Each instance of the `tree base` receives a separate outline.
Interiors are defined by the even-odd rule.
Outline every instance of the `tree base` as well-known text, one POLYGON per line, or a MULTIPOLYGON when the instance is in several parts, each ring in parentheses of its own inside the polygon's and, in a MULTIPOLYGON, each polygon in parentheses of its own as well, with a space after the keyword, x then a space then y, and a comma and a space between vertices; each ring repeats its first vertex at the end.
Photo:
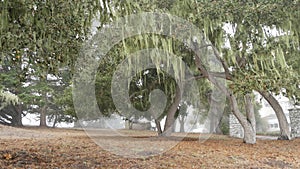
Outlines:
POLYGON ((280 136, 276 139, 279 140, 291 140, 291 137, 284 135, 280 136))

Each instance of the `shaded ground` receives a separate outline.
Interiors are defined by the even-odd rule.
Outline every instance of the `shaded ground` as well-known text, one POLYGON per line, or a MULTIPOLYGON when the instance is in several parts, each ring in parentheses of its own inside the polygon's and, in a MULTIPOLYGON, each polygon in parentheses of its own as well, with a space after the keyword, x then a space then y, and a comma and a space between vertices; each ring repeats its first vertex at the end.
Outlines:
MULTIPOLYGON (((76 168, 80 169, 89 168, 300 168, 300 139, 296 139, 291 141, 263 140, 258 140, 257 144, 253 145, 243 144, 240 139, 235 139, 224 136, 215 135, 206 140, 199 141, 199 134, 191 134, 173 148, 159 155, 145 158, 125 158, 106 151, 96 144, 82 130, 58 129, 46 129, 28 128, 22 129, 6 127, 0 127, 0 168, 76 168)), ((146 139, 145 142, 165 142, 170 140, 155 138, 157 137, 145 137, 154 135, 154 133, 140 132, 136 132, 134 139, 146 139)), ((131 131, 122 131, 130 134, 131 131)), ((123 144, 126 145, 126 139, 123 144)), ((176 138, 182 137, 178 135, 176 138)), ((115 140, 121 139, 117 137, 115 140)))

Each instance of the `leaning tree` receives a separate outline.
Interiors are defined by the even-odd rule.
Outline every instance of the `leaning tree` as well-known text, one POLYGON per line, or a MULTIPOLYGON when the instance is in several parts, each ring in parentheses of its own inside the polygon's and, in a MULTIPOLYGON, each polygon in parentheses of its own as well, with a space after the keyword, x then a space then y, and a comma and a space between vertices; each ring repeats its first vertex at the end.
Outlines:
MULTIPOLYGON (((285 139, 290 139, 290 134, 286 117, 280 105, 273 95, 282 92, 282 89, 286 89, 284 93, 291 98, 298 98, 296 91, 299 90, 299 79, 296 71, 294 70, 295 66, 289 66, 284 58, 294 58, 298 56, 299 50, 299 20, 297 19, 299 14, 299 1, 292 1, 288 5, 280 2, 231 1, 214 1, 210 2, 196 1, 167 1, 163 4, 158 1, 152 2, 150 6, 146 1, 123 1, 119 2, 112 2, 107 5, 109 13, 115 18, 120 18, 126 15, 137 14, 142 11, 145 12, 162 12, 178 16, 185 19, 198 27, 203 32, 203 36, 197 39, 203 38, 206 44, 196 43, 191 40, 196 36, 191 33, 190 39, 186 39, 186 43, 193 43, 193 51, 203 48, 209 48, 222 66, 224 72, 213 72, 207 68, 207 61, 200 56, 199 52, 190 55, 191 61, 201 77, 208 79, 211 83, 225 93, 231 102, 231 106, 234 114, 238 119, 246 132, 244 141, 250 143, 255 143, 255 120, 253 110, 253 101, 251 95, 253 90, 258 91, 270 104, 276 113, 280 125, 281 133, 280 138, 285 139), (236 96, 241 94, 245 99, 246 110, 246 115, 243 115, 238 108, 236 96), (221 78, 227 80, 228 87, 223 86, 216 80, 221 78)), ((123 57, 135 50, 132 47, 145 48, 150 46, 172 52, 179 51, 175 41, 171 38, 161 37, 157 38, 157 35, 147 34, 141 34, 130 43, 126 40, 122 40, 123 55, 121 51, 116 57, 123 57)), ((161 27, 162 32, 172 31, 172 34, 181 33, 179 28, 167 28, 161 27)), ((156 19, 152 20, 154 27, 158 22, 156 19)), ((170 20, 160 20, 161 24, 170 20)))

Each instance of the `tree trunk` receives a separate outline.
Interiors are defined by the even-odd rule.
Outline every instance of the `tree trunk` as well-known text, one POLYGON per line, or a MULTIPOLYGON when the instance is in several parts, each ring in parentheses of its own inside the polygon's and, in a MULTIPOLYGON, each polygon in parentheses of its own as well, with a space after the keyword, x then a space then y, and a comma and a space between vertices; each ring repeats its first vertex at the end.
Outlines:
POLYGON ((250 94, 246 94, 244 98, 245 100, 245 105, 246 115, 247 121, 251 124, 252 128, 252 129, 256 134, 256 122, 254 110, 253 100, 250 94))
POLYGON ((48 106, 44 105, 41 110, 40 113, 40 127, 47 127, 46 120, 46 111, 47 107, 48 106))
POLYGON ((173 125, 172 126, 172 133, 176 132, 176 130, 177 122, 175 118, 173 125))
POLYGON ((184 123, 184 121, 185 119, 183 115, 180 120, 179 118, 180 126, 180 132, 185 132, 184 123))
MULTIPOLYGON (((253 130, 253 127, 250 121, 253 121, 253 119, 248 119, 244 116, 243 115, 239 110, 236 98, 235 97, 231 92, 229 95, 229 98, 231 103, 232 109, 233 114, 235 115, 242 126, 244 130, 244 137, 243 139, 244 143, 253 144, 257 143, 256 142, 256 133, 254 128, 253 130)), ((249 117, 253 117, 250 114, 249 115, 249 117)), ((251 113, 250 111, 248 112, 251 113)))
POLYGON ((22 121, 22 112, 23 114, 22 109, 22 105, 15 105, 16 110, 16 114, 15 119, 14 126, 18 126, 19 127, 23 126, 22 121))
POLYGON ((222 130, 221 129, 221 119, 219 123, 218 124, 218 125, 215 130, 215 134, 223 134, 222 130))
POLYGON ((162 131, 161 127, 160 122, 159 120, 155 119, 155 122, 158 134, 160 137, 162 135, 162 131))
POLYGON ((256 142, 256 134, 252 129, 251 125, 248 124, 242 128, 244 128, 244 135, 243 142, 249 144, 255 144, 256 142))
MULTIPOLYGON (((224 81, 220 82, 215 78, 211 76, 209 76, 208 72, 205 67, 204 67, 199 55, 199 47, 197 43, 196 43, 195 47, 196 55, 195 59, 195 63, 197 67, 200 71, 203 76, 205 77, 223 92, 224 92, 229 99, 231 104, 233 114, 234 114, 242 126, 244 130, 244 142, 246 143, 255 144, 256 140, 256 134, 252 127, 251 123, 247 121, 246 117, 240 112, 238 106, 237 101, 235 97, 232 92, 223 85, 221 84, 224 84, 224 81)), ((221 76, 227 79, 227 75, 229 78, 229 71, 228 66, 219 56, 219 61, 221 62, 223 67, 225 70, 225 76, 221 76)))
POLYGON ((58 120, 56 113, 54 116, 54 121, 52 127, 53 128, 55 128, 57 123, 57 118, 58 120))
POLYGON ((278 120, 280 129, 280 136, 277 138, 280 140, 290 140, 291 138, 290 130, 289 129, 289 125, 287 119, 281 106, 279 103, 271 93, 264 91, 259 91, 259 92, 267 101, 273 109, 274 110, 278 120))
MULTIPOLYGON (((230 101, 231 106, 232 110, 233 113, 238 120, 239 122, 242 126, 244 130, 244 137, 243 139, 244 143, 255 144, 256 142, 256 133, 252 125, 244 115, 240 112, 236 98, 233 94, 234 93, 224 86, 221 85, 216 79, 212 78, 209 77, 209 80, 217 87, 226 94, 226 95, 230 101)), ((250 115, 249 116, 250 118, 250 115)))
POLYGON ((74 120, 74 128, 82 128, 81 124, 80 123, 78 118, 75 122, 74 120))
POLYGON ((125 129, 129 130, 130 128, 130 121, 127 119, 125 119, 125 129))
POLYGON ((162 136, 170 136, 172 132, 172 126, 173 126, 176 119, 175 120, 175 115, 178 108, 179 104, 181 100, 181 93, 180 89, 178 85, 176 85, 176 92, 174 101, 168 111, 166 120, 163 133, 162 132, 162 136))
POLYGON ((250 127, 249 133, 250 132, 252 132, 246 135, 245 133, 244 137, 254 137, 252 138, 244 138, 244 142, 245 140, 249 140, 256 139, 256 121, 254 112, 254 108, 253 101, 250 94, 246 94, 244 97, 245 103, 245 107, 246 113, 247 123, 250 124, 251 129, 250 127))

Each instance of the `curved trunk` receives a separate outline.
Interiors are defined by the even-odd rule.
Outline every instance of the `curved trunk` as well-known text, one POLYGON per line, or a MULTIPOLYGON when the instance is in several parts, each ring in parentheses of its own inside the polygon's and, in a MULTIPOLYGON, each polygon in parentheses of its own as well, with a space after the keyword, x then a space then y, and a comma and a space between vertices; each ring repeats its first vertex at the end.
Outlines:
POLYGON ((176 85, 176 92, 174 101, 168 111, 166 120, 163 133, 162 132, 162 136, 170 136, 172 132, 173 126, 176 119, 175 120, 175 115, 178 108, 179 104, 181 100, 181 93, 180 89, 178 85, 176 85))
MULTIPOLYGON (((235 97, 231 91, 223 85, 220 84, 224 84, 224 81, 221 82, 215 78, 209 75, 208 71, 206 69, 203 65, 202 61, 201 60, 198 43, 194 43, 195 50, 196 51, 195 63, 197 67, 200 71, 203 77, 205 77, 223 92, 224 92, 229 99, 230 101, 233 113, 236 117, 242 126, 244 130, 244 142, 247 143, 254 144, 256 141, 256 134, 251 123, 239 110, 236 98, 235 97)), ((226 62, 222 59, 221 58, 215 50, 214 51, 219 61, 221 62, 225 72, 226 73, 219 77, 223 78, 221 79, 230 79, 229 67, 228 66, 226 62)))
MULTIPOLYGON (((220 89, 220 90, 224 92, 230 101, 231 106, 232 110, 233 113, 238 120, 239 122, 242 126, 244 130, 244 137, 243 139, 244 143, 255 144, 256 142, 256 136, 255 123, 253 123, 253 121, 255 122, 254 112, 250 111, 247 111, 246 113, 246 117, 240 112, 236 98, 233 94, 232 91, 224 86, 220 85, 220 84, 217 80, 213 78, 209 78, 210 81, 220 89)), ((247 97, 251 97, 249 96, 245 96, 245 99, 249 101, 247 101, 249 105, 247 106, 253 106, 253 104, 249 104, 251 103, 251 99, 250 102, 247 97)))
POLYGON ((251 124, 252 128, 252 129, 256 134, 256 122, 254 110, 253 100, 250 94, 246 94, 244 97, 245 101, 245 105, 246 115, 247 121, 251 124))
MULTIPOLYGON (((253 122, 255 122, 255 118, 253 118, 254 116, 254 112, 250 111, 248 111, 246 112, 247 116, 246 118, 239 110, 238 106, 237 101, 234 95, 231 93, 230 95, 229 93, 230 104, 231 102, 232 110, 233 114, 234 114, 242 126, 244 130, 244 137, 243 139, 244 143, 253 144, 257 143, 256 142, 256 135, 255 128, 253 126, 253 122), (251 119, 248 119, 249 118, 251 119)), ((248 98, 244 98, 247 100, 248 100, 248 98)), ((249 101, 247 101, 248 103, 249 104, 249 101)), ((249 106, 251 105, 247 105, 249 106)), ((246 108, 247 110, 247 107, 246 108)))
POLYGON ((246 94, 244 97, 245 103, 245 107, 246 113, 247 123, 251 125, 249 126, 252 127, 248 130, 252 133, 246 134, 244 135, 244 141, 247 140, 248 138, 246 139, 245 137, 250 137, 252 138, 249 138, 251 141, 253 138, 255 143, 256 139, 256 121, 254 111, 253 101, 250 94, 246 94))
POLYGON ((274 96, 270 93, 265 91, 258 91, 267 101, 273 109, 274 110, 278 120, 280 129, 280 135, 278 139, 283 140, 290 140, 291 138, 290 130, 289 129, 289 125, 287 119, 281 106, 274 96))

